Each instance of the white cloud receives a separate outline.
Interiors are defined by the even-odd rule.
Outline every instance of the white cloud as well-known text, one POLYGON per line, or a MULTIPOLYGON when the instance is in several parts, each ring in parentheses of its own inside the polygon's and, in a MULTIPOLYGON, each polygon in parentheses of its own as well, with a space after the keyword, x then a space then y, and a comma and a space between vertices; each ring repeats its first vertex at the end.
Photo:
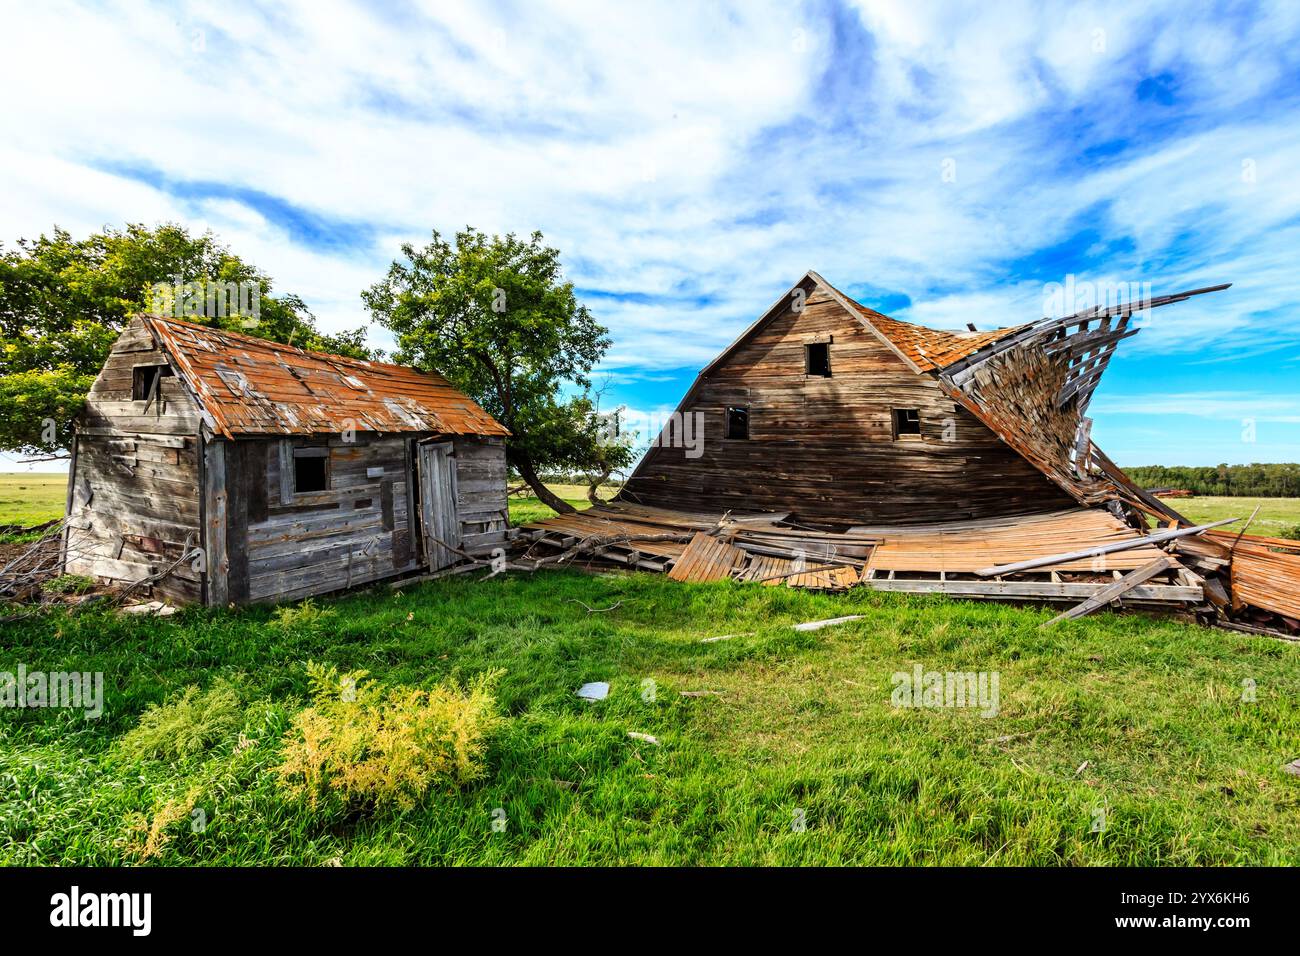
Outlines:
POLYGON ((1155 282, 1156 291, 1233 279, 1232 292, 1155 314, 1131 349, 1194 353, 1211 341, 1247 348, 1263 326, 1300 339, 1296 318, 1277 313, 1300 302, 1300 275, 1294 268, 1300 195, 1300 131, 1265 110, 1271 89, 1288 75, 1300 19, 1293 5, 1265 6, 1228 24, 1171 0, 1139 8, 1122 2, 989 5, 861 2, 843 17, 820 5, 644 6, 590 3, 501 6, 438 2, 384 9, 334 0, 254 6, 192 0, 175 7, 61 2, 10 7, 0 48, 0 78, 7 90, 7 146, 0 153, 0 217, 7 241, 61 224, 82 232, 105 224, 173 218, 209 228, 307 302, 329 330, 353 326, 365 317, 357 293, 379 277, 401 242, 470 224, 492 231, 543 229, 563 251, 578 285, 663 298, 648 304, 602 299, 592 305, 615 334, 610 368, 702 366, 808 267, 842 286, 864 283, 910 295, 915 305, 898 316, 950 328, 1016 324, 1041 315, 1042 287, 1003 270, 1091 224, 1103 240, 1128 237, 1141 274, 1116 279, 1155 282), (236 198, 189 201, 89 166, 109 162, 154 168, 175 181, 206 181, 256 190, 330 222, 369 224, 375 241, 342 251, 304 243, 236 198), (1185 121, 1167 130, 1128 125, 1138 81, 1168 71, 1185 121), (1079 151, 1112 138, 1133 143, 1118 161, 1083 162, 1079 151))
POLYGON ((1092 412, 1113 415, 1169 416, 1178 415, 1223 421, 1254 422, 1300 423, 1300 395, 1291 396, 1249 391, 1206 391, 1202 392, 1135 394, 1128 395, 1100 393, 1090 407, 1092 412))

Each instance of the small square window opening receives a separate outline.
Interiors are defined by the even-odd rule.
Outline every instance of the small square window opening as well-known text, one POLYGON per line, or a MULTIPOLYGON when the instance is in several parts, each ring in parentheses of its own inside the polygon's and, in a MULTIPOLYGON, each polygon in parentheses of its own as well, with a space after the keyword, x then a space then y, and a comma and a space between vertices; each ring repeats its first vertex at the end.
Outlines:
POLYGON ((161 378, 173 376, 172 368, 166 365, 143 365, 133 367, 132 382, 132 400, 143 401, 157 396, 158 391, 161 386, 161 378))
POLYGON ((806 373, 811 376, 831 377, 829 350, 829 343, 808 343, 806 347, 806 373))
POLYGON ((727 439, 749 439, 749 426, 748 409, 744 407, 727 407, 726 435, 727 439))
POLYGON ((320 447, 303 447, 294 449, 294 494, 327 491, 329 486, 329 465, 328 448, 320 447))
POLYGON ((893 409, 894 429, 895 438, 908 435, 919 437, 921 433, 919 415, 919 409, 893 409))

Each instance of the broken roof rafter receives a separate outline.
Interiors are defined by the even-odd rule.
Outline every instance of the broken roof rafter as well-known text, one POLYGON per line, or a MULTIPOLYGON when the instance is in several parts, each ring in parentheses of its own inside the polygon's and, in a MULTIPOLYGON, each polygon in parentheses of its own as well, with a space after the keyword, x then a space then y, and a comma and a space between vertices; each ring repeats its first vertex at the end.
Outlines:
MULTIPOLYGON (((1079 344, 1073 339, 1082 333, 1096 332, 1090 326, 1090 322, 1118 317, 1126 324, 1132 315, 1186 300, 1192 297, 1229 288, 1231 282, 1178 292, 1150 299, 1107 306, 1098 306, 1059 318, 1048 317, 1018 328, 1012 335, 988 344, 945 366, 943 370, 951 379, 960 384, 969 374, 969 369, 1005 349, 1055 336, 1048 344, 1049 349, 1061 349, 1062 343, 1079 344), (1066 330, 1076 327, 1076 331, 1071 333, 1066 330)), ((1135 334, 1139 329, 1133 329, 1129 334, 1135 334)))

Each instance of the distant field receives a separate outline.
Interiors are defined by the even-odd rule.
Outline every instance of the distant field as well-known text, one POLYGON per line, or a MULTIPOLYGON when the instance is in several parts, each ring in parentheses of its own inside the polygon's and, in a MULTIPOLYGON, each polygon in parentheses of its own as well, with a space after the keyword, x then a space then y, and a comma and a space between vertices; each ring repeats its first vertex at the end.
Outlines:
MULTIPOLYGON (((1247 518, 1257 505, 1261 506, 1259 514, 1250 527, 1251 534, 1275 535, 1286 529, 1300 526, 1300 498, 1207 497, 1169 499, 1168 504, 1191 520, 1206 522, 1237 516, 1247 518)), ((0 524, 37 524, 63 515, 66 490, 66 476, 60 474, 0 473, 0 524)), ((510 497, 510 511, 513 524, 520 524, 549 517, 555 513, 536 497, 510 497)), ((556 484, 548 487, 578 509, 589 507, 584 486, 556 484)), ((601 498, 612 498, 617 488, 601 488, 601 498)))
MULTIPOLYGON (((35 525, 62 516, 65 505, 67 477, 61 474, 0 473, 0 525, 8 524, 35 525)), ((534 497, 510 497, 511 519, 516 525, 552 516, 554 511, 534 497)), ((548 487, 558 495, 580 509, 589 507, 584 486, 557 484, 548 487)), ((603 488, 601 493, 604 498, 612 497, 617 491, 613 488, 603 488)))
POLYGON ((0 473, 0 524, 34 525, 62 516, 66 501, 67 478, 65 474, 0 473))
POLYGON ((1230 517, 1241 517, 1243 521, 1227 528, 1239 531, 1257 506, 1261 507, 1259 513, 1251 524, 1248 533, 1269 536, 1279 536, 1285 529, 1293 529, 1300 525, 1300 498, 1264 498, 1207 496, 1187 499, 1168 499, 1167 503, 1176 511, 1191 520, 1206 523, 1230 517))
MULTIPOLYGON (((509 500, 509 509, 512 524, 516 526, 534 521, 543 520, 554 515, 554 511, 535 497, 513 496, 509 500)), ((546 487, 580 511, 591 506, 586 496, 586 486, 565 484, 551 484, 546 487)), ((600 489, 600 496, 604 501, 612 498, 617 492, 617 487, 606 486, 600 489)))

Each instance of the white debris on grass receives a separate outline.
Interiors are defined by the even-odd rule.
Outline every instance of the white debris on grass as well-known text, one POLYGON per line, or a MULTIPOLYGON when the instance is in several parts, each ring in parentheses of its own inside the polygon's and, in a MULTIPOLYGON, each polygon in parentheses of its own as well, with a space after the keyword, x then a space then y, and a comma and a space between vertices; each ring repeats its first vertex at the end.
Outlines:
POLYGON ((793 629, 797 631, 811 631, 839 624, 862 619, 865 615, 853 615, 803 623, 799 624, 793 625, 793 629))
POLYGON ((608 696, 609 690, 609 684, 606 682, 590 682, 581 686, 576 692, 576 696, 588 700, 603 700, 608 696))
POLYGON ((173 615, 177 612, 177 608, 157 601, 121 607, 120 613, 138 615, 144 615, 165 617, 173 615))

